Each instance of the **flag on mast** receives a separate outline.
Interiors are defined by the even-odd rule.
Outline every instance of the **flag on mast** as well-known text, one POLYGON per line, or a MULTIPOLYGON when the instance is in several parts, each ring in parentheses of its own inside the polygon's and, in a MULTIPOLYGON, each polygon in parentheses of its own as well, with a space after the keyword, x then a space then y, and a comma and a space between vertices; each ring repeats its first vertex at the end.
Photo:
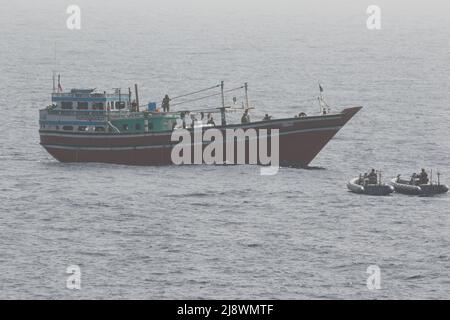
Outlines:
POLYGON ((319 89, 321 93, 324 91, 323 88, 319 82, 319 89))

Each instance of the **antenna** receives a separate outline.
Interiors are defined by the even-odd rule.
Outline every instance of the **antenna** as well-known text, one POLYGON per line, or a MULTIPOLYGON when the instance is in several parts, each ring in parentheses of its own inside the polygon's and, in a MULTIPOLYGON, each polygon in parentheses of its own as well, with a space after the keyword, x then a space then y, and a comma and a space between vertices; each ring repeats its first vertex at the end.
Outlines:
POLYGON ((136 83, 135 85, 135 94, 137 107, 135 111, 139 112, 139 102, 138 87, 136 83))
POLYGON ((248 84, 247 81, 244 85, 245 91, 246 107, 246 109, 249 109, 249 105, 248 92, 248 84))
POLYGON ((61 77, 59 73, 58 76, 58 90, 57 88, 58 92, 58 93, 62 91, 61 82, 61 77))
POLYGON ((224 81, 221 81, 221 93, 222 103, 222 107, 225 108, 225 104, 224 91, 224 81))
POLYGON ((320 114, 324 113, 323 112, 323 93, 322 95, 323 89, 321 85, 319 80, 318 82, 319 90, 320 93, 319 94, 318 101, 319 99, 320 114))
POLYGON ((121 88, 112 88, 115 90, 115 94, 118 94, 119 96, 119 104, 121 101, 121 88))

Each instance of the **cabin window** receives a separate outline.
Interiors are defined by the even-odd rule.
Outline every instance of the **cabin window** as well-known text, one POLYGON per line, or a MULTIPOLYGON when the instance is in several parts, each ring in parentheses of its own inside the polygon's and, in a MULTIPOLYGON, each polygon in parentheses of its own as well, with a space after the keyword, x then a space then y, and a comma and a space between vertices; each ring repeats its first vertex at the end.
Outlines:
POLYGON ((78 110, 87 110, 88 108, 88 102, 78 102, 77 107, 78 110))
POLYGON ((115 102, 116 109, 124 109, 125 107, 125 102, 121 101, 122 102, 115 102))
POLYGON ((78 129, 78 131, 87 131, 87 126, 79 126, 78 129))
POLYGON ((104 132, 105 130, 105 128, 103 127, 95 127, 95 132, 104 132))
POLYGON ((93 110, 103 110, 104 108, 104 103, 102 102, 98 102, 100 103, 93 103, 93 110))
POLYGON ((64 109, 72 109, 73 107, 73 102, 62 102, 61 104, 61 108, 64 109))
POLYGON ((141 130, 141 126, 138 122, 136 125, 135 123, 135 130, 139 130, 137 131, 141 130))
POLYGON ((73 126, 63 126, 63 130, 69 131, 73 131, 73 126))
POLYGON ((129 124, 123 124, 123 130, 128 131, 128 127, 129 129, 128 125, 129 124))

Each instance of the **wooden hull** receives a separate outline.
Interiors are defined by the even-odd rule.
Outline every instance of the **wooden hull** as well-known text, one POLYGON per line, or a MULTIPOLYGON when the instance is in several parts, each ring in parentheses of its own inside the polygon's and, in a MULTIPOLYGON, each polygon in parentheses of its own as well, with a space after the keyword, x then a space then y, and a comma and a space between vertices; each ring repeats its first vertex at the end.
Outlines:
MULTIPOLYGON (((133 165, 155 166, 160 165, 173 165, 171 155, 172 149, 177 142, 171 142, 172 131, 156 133, 134 134, 120 134, 110 133, 100 134, 80 132, 61 132, 40 130, 40 143, 54 158, 62 162, 94 162, 133 165)), ((258 133, 262 129, 279 129, 279 161, 281 166, 291 166, 306 167, 345 124, 362 108, 354 107, 343 110, 340 114, 312 117, 282 119, 263 122, 256 122, 245 125, 231 125, 224 127, 219 126, 215 127, 225 133, 225 129, 255 129, 258 133)), ((246 147, 246 163, 248 163, 248 141, 246 147)))

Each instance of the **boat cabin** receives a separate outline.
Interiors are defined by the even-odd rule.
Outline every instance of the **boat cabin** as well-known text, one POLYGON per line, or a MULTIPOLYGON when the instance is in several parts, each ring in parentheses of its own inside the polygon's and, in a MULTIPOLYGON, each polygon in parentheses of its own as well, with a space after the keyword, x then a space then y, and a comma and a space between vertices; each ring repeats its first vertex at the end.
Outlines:
POLYGON ((40 111, 40 129, 48 131, 60 131, 68 133, 73 132, 84 132, 97 134, 112 133, 119 133, 123 134, 134 133, 158 132, 172 130, 175 126, 180 116, 176 114, 167 114, 163 113, 146 111, 140 112, 136 102, 131 100, 131 93, 123 95, 118 88, 114 93, 96 92, 95 89, 73 89, 68 92, 56 92, 52 93, 52 104, 46 108, 40 111))
POLYGON ((131 108, 131 94, 123 95, 117 89, 115 93, 109 94, 105 92, 101 93, 95 92, 95 89, 73 89, 68 93, 57 92, 52 94, 52 102, 53 110, 69 110, 92 111, 117 111, 131 108))

